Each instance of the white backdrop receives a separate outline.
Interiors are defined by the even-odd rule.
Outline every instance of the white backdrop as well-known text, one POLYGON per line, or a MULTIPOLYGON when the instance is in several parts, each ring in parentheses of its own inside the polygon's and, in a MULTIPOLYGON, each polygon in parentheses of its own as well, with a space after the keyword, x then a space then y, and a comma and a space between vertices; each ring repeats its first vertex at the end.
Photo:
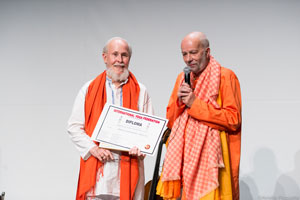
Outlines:
MULTIPOLYGON (((241 185, 241 199, 300 199, 300 165, 299 124, 300 102, 299 81, 300 63, 299 59, 300 45, 300 1, 214 1, 157 1, 135 0, 122 1, 78 0, 19 0, 0 0, 0 131, 0 192, 5 191, 7 200, 28 199, 74 199, 76 191, 79 163, 79 155, 66 133, 66 125, 77 92, 84 83, 96 76, 105 69, 101 56, 101 50, 106 41, 113 36, 122 36, 132 44, 133 52, 130 68, 139 80, 146 85, 153 100, 156 115, 164 117, 167 103, 177 74, 181 72, 184 66, 180 51, 180 41, 187 33, 197 30, 206 33, 211 43, 211 53, 223 66, 231 68, 238 76, 241 84, 243 107, 242 150, 240 179, 241 185)), ((155 158, 146 158, 146 180, 152 177, 155 158)))

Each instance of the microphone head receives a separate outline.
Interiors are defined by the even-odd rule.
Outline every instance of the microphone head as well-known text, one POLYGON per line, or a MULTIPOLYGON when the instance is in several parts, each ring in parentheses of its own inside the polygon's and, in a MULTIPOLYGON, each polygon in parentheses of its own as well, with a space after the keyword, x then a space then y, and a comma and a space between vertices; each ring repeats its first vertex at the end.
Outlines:
POLYGON ((187 84, 191 85, 190 80, 190 70, 191 72, 190 67, 186 66, 183 71, 184 71, 184 80, 187 84))
POLYGON ((190 73, 191 71, 190 67, 186 66, 186 68, 185 66, 183 70, 184 72, 185 73, 190 73))

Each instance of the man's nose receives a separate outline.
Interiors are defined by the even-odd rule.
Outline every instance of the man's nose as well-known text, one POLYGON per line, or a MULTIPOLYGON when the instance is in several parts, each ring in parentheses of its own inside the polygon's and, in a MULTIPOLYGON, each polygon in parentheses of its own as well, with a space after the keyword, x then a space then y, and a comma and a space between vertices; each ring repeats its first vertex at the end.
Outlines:
POLYGON ((123 59, 121 55, 119 54, 117 57, 117 61, 119 62, 123 62, 123 59))
POLYGON ((187 54, 187 62, 191 62, 192 60, 192 56, 189 54, 187 54))

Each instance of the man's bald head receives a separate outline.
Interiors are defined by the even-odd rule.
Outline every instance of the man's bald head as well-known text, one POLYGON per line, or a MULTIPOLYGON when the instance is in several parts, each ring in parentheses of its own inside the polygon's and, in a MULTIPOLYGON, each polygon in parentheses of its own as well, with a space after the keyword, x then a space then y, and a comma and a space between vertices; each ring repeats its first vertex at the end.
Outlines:
POLYGON ((201 32, 192 32, 190 33, 184 37, 181 43, 181 49, 183 58, 185 63, 189 66, 191 70, 196 76, 200 75, 203 70, 205 69, 209 62, 210 57, 210 53, 209 42, 206 36, 206 35, 201 32))
POLYGON ((132 53, 132 49, 128 42, 126 42, 128 41, 120 37, 114 37, 108 40, 103 48, 103 52, 101 53, 107 53, 108 51, 108 49, 112 42, 113 43, 117 42, 121 43, 120 42, 125 44, 126 46, 127 44, 129 56, 131 57, 132 53))
POLYGON ((184 37, 181 44, 184 42, 189 41, 195 42, 199 44, 201 48, 209 48, 209 42, 205 34, 201 32, 192 32, 190 33, 184 37))

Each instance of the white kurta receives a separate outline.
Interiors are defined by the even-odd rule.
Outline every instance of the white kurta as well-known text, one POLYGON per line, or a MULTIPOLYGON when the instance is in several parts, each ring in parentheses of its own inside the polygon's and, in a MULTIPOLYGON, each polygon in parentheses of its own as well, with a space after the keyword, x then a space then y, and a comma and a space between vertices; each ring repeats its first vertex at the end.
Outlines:
MULTIPOLYGON (((89 151, 92 148, 96 145, 86 133, 84 130, 85 118, 85 97, 89 86, 92 81, 89 81, 81 88, 76 98, 71 115, 68 122, 68 132, 72 141, 73 141, 81 156, 86 161, 91 155, 89 151)), ((107 196, 120 196, 120 152, 116 151, 111 151, 115 159, 104 164, 103 174, 100 178, 96 183, 95 189, 93 193, 98 196, 102 199, 106 199, 107 196)), ((122 106, 122 87, 127 81, 123 82, 117 89, 109 78, 107 76, 106 81, 106 90, 107 102, 112 104, 122 106)), ((143 84, 139 83, 140 91, 138 103, 138 107, 139 111, 144 112, 149 114, 153 114, 153 109, 151 100, 147 92, 146 88, 143 84)), ((139 160, 139 178, 136 190, 135 191, 134 199, 139 200, 144 199, 144 164, 142 160, 139 160)))

